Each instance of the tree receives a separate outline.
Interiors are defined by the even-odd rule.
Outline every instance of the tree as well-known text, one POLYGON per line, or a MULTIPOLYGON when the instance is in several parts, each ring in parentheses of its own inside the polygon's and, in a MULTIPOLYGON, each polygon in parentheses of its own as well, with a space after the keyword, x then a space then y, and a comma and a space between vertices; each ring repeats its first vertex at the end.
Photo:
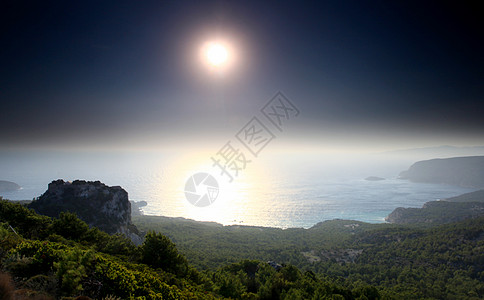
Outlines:
POLYGON ((143 244, 141 247, 142 262, 155 268, 159 268, 177 275, 186 275, 188 268, 188 263, 184 256, 178 253, 174 243, 167 237, 161 234, 151 231, 146 236, 143 244))
POLYGON ((89 226, 83 221, 78 218, 76 214, 68 212, 61 212, 58 219, 54 220, 53 228, 56 233, 68 239, 76 240, 77 241, 81 239, 89 230, 89 226))

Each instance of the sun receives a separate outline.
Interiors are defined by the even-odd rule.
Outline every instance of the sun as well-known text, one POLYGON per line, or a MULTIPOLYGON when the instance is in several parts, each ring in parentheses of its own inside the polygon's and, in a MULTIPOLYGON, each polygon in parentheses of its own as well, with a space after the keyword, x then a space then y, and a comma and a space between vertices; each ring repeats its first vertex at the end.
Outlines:
POLYGON ((206 49, 205 54, 207 61, 211 66, 216 67, 220 67, 225 64, 227 63, 228 57, 228 52, 227 47, 220 43, 211 43, 207 45, 206 49))

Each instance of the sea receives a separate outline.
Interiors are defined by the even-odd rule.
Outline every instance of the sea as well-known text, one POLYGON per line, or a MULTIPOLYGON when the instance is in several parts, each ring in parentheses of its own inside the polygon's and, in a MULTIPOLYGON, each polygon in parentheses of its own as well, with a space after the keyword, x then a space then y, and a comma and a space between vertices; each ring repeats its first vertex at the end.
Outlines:
MULTIPOLYGON (((473 189, 441 184, 417 183, 397 178, 399 173, 407 169, 417 158, 386 156, 375 154, 353 154, 293 153, 289 152, 269 153, 262 157, 253 159, 235 173, 229 166, 225 170, 213 163, 214 153, 206 152, 128 152, 18 151, 0 153, 0 179, 14 182, 22 186, 20 190, 0 193, 4 199, 17 200, 31 200, 43 194, 51 181, 61 179, 68 181, 81 180, 94 181, 98 180, 110 186, 121 186, 127 191, 131 201, 146 201, 147 205, 142 208, 144 214, 183 218, 220 223, 224 225, 242 225, 287 228, 309 228, 322 221, 334 219, 349 219, 372 223, 384 223, 386 216, 398 207, 421 207, 425 202, 439 200, 474 191, 473 189), (193 194, 188 183, 198 173, 209 174, 217 184, 210 186, 212 192, 209 205, 194 205, 187 195, 187 191, 193 194), (370 176, 381 177, 378 181, 365 180, 370 176)), ((207 191, 201 189, 194 192, 201 195, 207 191)))

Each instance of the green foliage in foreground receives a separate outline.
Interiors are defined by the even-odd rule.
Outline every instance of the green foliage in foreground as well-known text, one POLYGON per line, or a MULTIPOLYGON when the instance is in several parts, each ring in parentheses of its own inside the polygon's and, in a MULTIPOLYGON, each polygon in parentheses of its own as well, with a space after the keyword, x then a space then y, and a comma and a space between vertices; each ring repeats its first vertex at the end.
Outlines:
POLYGON ((296 266, 301 270, 325 275, 326 279, 353 290, 362 285, 376 286, 384 296, 405 299, 484 299, 484 217, 444 225, 424 228, 415 225, 369 224, 347 220, 334 220, 321 223, 309 229, 287 229, 235 226, 223 226, 219 224, 199 222, 188 220, 149 216, 133 217, 133 221, 141 231, 152 230, 162 232, 174 240, 182 253, 186 255, 189 262, 201 269, 215 270, 230 262, 248 259, 271 260, 296 266))
POLYGON ((247 260, 227 265, 217 270, 200 272, 190 266, 184 256, 180 254, 170 239, 159 233, 149 232, 142 246, 137 247, 124 237, 117 235, 112 236, 88 226, 71 213, 62 213, 58 220, 41 216, 21 205, 0 199, 0 277, 3 281, 0 285, 0 295, 11 295, 17 293, 27 293, 35 297, 42 296, 46 299, 67 299, 81 295, 96 299, 218 299, 222 298, 241 299, 379 299, 380 295, 377 289, 361 282, 351 288, 345 288, 311 272, 303 273, 292 265, 272 267, 267 263, 256 260, 247 260), (14 291, 8 281, 13 277, 18 290, 14 291))

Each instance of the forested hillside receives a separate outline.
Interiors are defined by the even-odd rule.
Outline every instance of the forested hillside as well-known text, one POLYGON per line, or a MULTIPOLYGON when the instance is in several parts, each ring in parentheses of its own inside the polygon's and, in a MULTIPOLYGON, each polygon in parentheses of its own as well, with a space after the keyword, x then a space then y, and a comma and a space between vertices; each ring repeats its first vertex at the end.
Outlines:
POLYGON ((222 298, 245 299, 376 299, 381 297, 377 289, 362 283, 351 288, 344 287, 323 276, 310 272, 303 272, 291 265, 282 266, 257 260, 246 260, 233 264, 226 264, 222 267, 212 271, 199 271, 190 265, 169 238, 159 233, 148 232, 142 245, 137 247, 128 239, 122 235, 109 235, 94 227, 90 227, 71 213, 61 213, 58 219, 39 215, 20 204, 0 199, 0 299, 183 299, 218 299, 222 298))
POLYGON ((245 299, 481 299, 484 295, 484 217, 434 227, 420 228, 414 225, 373 224, 344 220, 325 221, 309 229, 285 229, 219 225, 188 220, 144 216, 133 218, 133 222, 146 234, 144 243, 137 247, 123 235, 110 235, 88 225, 71 213, 62 213, 58 219, 39 215, 20 204, 0 200, 0 244, 1 280, 0 291, 5 299, 74 299, 81 295, 96 299, 209 299, 222 298, 245 299))
POLYGON ((252 259, 271 260, 281 264, 292 264, 304 271, 308 271, 321 274, 348 288, 362 284, 375 285, 383 295, 404 299, 420 299, 424 298, 439 299, 479 299, 484 297, 484 217, 477 218, 451 224, 422 228, 415 225, 371 224, 346 220, 336 220, 323 222, 309 229, 286 229, 234 226, 222 226, 218 224, 151 216, 135 217, 133 221, 140 230, 156 230, 172 238, 191 263, 201 269, 215 269, 228 263, 243 259, 252 259))

